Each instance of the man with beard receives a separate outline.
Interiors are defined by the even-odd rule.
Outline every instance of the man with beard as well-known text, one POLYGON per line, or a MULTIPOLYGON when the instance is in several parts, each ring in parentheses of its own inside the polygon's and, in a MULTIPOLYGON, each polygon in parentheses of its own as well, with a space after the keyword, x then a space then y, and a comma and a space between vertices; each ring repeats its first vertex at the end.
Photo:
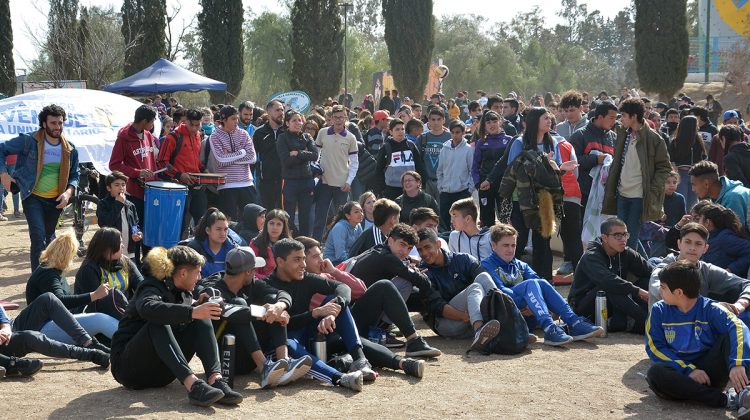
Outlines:
POLYGON ((245 101, 239 105, 238 109, 240 121, 239 120, 238 126, 243 129, 246 130, 251 137, 255 134, 256 128, 253 124, 253 118, 255 105, 249 101, 245 101))
POLYGON ((256 151, 259 156, 259 169, 256 173, 258 186, 262 205, 269 210, 282 208, 281 200, 282 194, 282 183, 281 162, 276 148, 277 138, 283 131, 284 106, 279 100, 273 100, 266 105, 266 112, 268 116, 268 122, 256 130, 253 139, 256 151))
POLYGON ((31 244, 30 259, 32 272, 39 264, 39 257, 42 251, 54 238, 55 228, 62 209, 67 206, 78 185, 79 179, 79 168, 78 153, 74 145, 67 140, 62 134, 66 113, 62 107, 53 104, 44 107, 38 117, 40 129, 33 133, 24 133, 13 139, 0 143, 0 179, 5 189, 12 192, 19 191, 21 195, 31 244), (9 155, 17 155, 17 161, 13 179, 8 173, 6 159, 9 155))

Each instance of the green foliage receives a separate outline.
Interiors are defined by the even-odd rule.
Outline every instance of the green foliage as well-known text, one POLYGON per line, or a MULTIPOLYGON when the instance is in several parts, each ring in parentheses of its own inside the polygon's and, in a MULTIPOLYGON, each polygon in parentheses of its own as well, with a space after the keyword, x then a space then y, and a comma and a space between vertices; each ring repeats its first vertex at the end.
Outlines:
POLYGON ((290 39, 292 56, 291 85, 292 89, 300 89, 308 93, 314 103, 319 103, 329 96, 336 96, 341 84, 343 69, 343 24, 337 0, 295 0, 291 12, 291 20, 292 26, 290 39))
POLYGON ((201 0, 202 10, 198 16, 198 28, 202 39, 201 52, 204 74, 208 77, 225 82, 227 86, 227 93, 232 99, 226 98, 223 92, 210 92, 212 103, 223 103, 228 100, 233 101, 239 94, 244 76, 244 56, 243 27, 244 18, 242 0, 201 0))
POLYGON ((245 24, 245 72, 246 76, 243 82, 243 88, 239 96, 240 101, 250 99, 263 106, 272 93, 288 90, 292 63, 292 56, 290 44, 291 26, 289 19, 277 14, 265 11, 259 15, 249 14, 245 24))
POLYGON ((17 86, 16 83, 13 53, 13 35, 11 23, 11 17, 9 0, 0 0, 0 93, 9 96, 15 95, 17 86))
POLYGON ((122 20, 121 31, 127 45, 133 44, 135 48, 129 48, 125 53, 124 75, 129 76, 149 66, 159 59, 168 55, 165 32, 167 21, 166 0, 124 0, 121 10, 122 14, 122 20))
POLYGON ((427 82, 435 41, 435 19, 433 15, 433 0, 415 0, 408 2, 396 0, 383 0, 383 13, 385 24, 385 40, 387 45, 394 82, 402 95, 414 98, 421 98, 427 82))
POLYGON ((646 91, 658 93, 662 98, 669 98, 682 87, 687 74, 687 63, 689 52, 689 45, 687 23, 687 9, 685 0, 661 0, 657 2, 649 0, 635 0, 635 55, 636 69, 641 88, 646 91))

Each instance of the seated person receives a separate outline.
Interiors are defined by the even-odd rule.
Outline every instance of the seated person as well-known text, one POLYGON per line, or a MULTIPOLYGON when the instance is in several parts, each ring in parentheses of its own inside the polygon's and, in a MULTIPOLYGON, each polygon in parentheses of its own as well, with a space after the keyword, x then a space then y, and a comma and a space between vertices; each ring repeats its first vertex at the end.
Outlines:
POLYGON ((359 196, 358 202, 363 210, 363 221, 361 225, 363 229, 363 232, 371 228, 374 224, 374 204, 377 199, 376 195, 371 191, 367 191, 359 196))
POLYGON ((239 223, 231 222, 230 227, 248 244, 255 238, 256 238, 262 229, 265 223, 266 209, 259 205, 254 203, 250 203, 244 206, 242 219, 239 223))
POLYGON ((664 267, 660 273, 660 293, 663 299, 653 306, 647 324, 645 351, 654 363, 647 372, 647 383, 658 397, 675 400, 699 402, 712 407, 738 410, 739 418, 746 418, 750 406, 748 382, 748 369, 750 362, 744 355, 750 352, 750 331, 731 311, 700 294, 701 276, 699 266, 687 260, 679 260, 664 267), (723 391, 729 381, 731 388, 725 395, 723 391))
POLYGON ((437 335, 450 338, 473 338, 470 349, 479 349, 500 333, 500 323, 496 320, 483 321, 480 307, 481 301, 489 290, 496 288, 490 276, 471 255, 443 250, 437 245, 437 233, 431 229, 423 228, 418 232, 419 240, 417 247, 422 260, 420 266, 428 277, 432 285, 427 304, 427 311, 422 314, 425 321, 437 335))
POLYGON ((635 333, 643 334, 647 312, 648 292, 643 289, 648 287, 648 281, 653 267, 636 251, 626 246, 629 236, 625 223, 614 216, 604 221, 600 228, 601 236, 589 244, 576 269, 568 298, 568 302, 573 310, 578 314, 589 319, 595 319, 595 300, 597 292, 601 290, 606 293, 609 318, 608 329, 612 332, 629 330, 635 333), (636 284, 628 280, 630 275, 637 277, 636 284), (631 328, 628 324, 628 318, 635 321, 631 328))
POLYGON ((402 208, 392 200, 382 198, 375 201, 373 209, 373 226, 363 232, 355 241, 349 250, 348 256, 353 257, 359 255, 379 244, 383 244, 391 230, 399 221, 399 216, 402 208))
POLYGON ((274 245, 274 254, 276 261, 276 269, 266 280, 271 287, 285 291, 292 296, 292 306, 287 310, 291 318, 287 326, 289 354, 296 358, 311 356, 313 360, 313 365, 309 373, 313 378, 360 392, 364 378, 371 381, 376 379, 377 375, 372 369, 362 350, 362 346, 356 326, 348 306, 351 296, 349 286, 305 271, 305 262, 304 245, 294 239, 282 239, 274 245), (353 362, 348 373, 343 374, 308 352, 307 343, 318 334, 325 335, 326 341, 330 342, 335 331, 343 339, 347 352, 352 356, 353 362), (325 304, 312 310, 308 309, 312 298, 316 293, 332 297, 325 304))
MULTIPOLYGON (((667 177, 665 183, 665 193, 663 205, 665 216, 661 224, 662 228, 659 230, 669 229, 676 225, 686 214, 686 210, 685 197, 676 190, 680 180, 679 173, 672 171, 667 177)), ((649 241, 649 255, 652 257, 664 257, 668 252, 666 246, 666 241, 663 239, 649 241)), ((655 222, 646 222, 642 228, 642 232, 647 230, 646 225, 655 222)))
POLYGON ((703 261, 716 265, 740 276, 746 276, 750 267, 750 241, 746 238, 740 222, 733 210, 712 203, 701 210, 699 222, 708 229, 709 235, 707 243, 709 247, 707 251, 703 256, 703 261))
POLYGON ((451 252, 456 253, 467 253, 471 255, 476 259, 481 261, 492 254, 489 231, 487 227, 479 229, 477 225, 477 219, 479 211, 477 206, 472 198, 466 198, 457 201, 450 207, 451 221, 453 229, 450 233, 448 244, 451 252))
POLYGON ((261 374, 261 388, 265 389, 286 385, 304 376, 309 370, 312 364, 312 359, 306 356, 293 360, 288 356, 286 326, 290 317, 286 311, 291 305, 291 298, 288 293, 274 289, 262 280, 255 278, 255 270, 265 265, 265 260, 256 256, 250 247, 239 247, 229 251, 226 260, 226 271, 217 273, 206 279, 201 280, 193 292, 194 298, 202 293, 213 294, 218 291, 227 305, 220 321, 214 321, 217 342, 226 334, 233 334, 236 339, 236 356, 235 373, 244 374, 256 370, 261 374), (261 319, 252 317, 250 304, 262 306, 267 310, 261 319), (274 348, 276 360, 266 359, 262 348, 274 348))
POLYGON ((114 299, 104 299, 92 302, 88 306, 87 312, 102 312, 120 320, 128 301, 143 279, 142 275, 131 259, 123 256, 124 245, 121 239, 120 232, 113 228, 104 227, 95 232, 87 249, 87 253, 75 277, 74 293, 79 294, 95 292, 102 284, 106 284, 111 293, 121 292, 120 297, 124 298, 116 304, 114 299))
POLYGON ((239 404, 243 399, 242 395, 232 390, 222 376, 217 343, 211 320, 219 320, 223 309, 218 303, 205 301, 208 295, 194 303, 191 293, 200 276, 204 258, 192 248, 178 245, 168 250, 160 247, 153 248, 144 260, 144 280, 131 300, 112 340, 111 372, 117 382, 130 389, 143 389, 153 387, 163 387, 178 379, 187 389, 190 403, 201 406, 207 406, 217 402, 227 404, 239 404), (196 353, 201 360, 207 381, 200 380, 189 367, 189 361, 196 353))
MULTIPOLYGON (((75 294, 62 274, 70 265, 77 254, 78 242, 72 232, 68 231, 57 236, 40 255, 40 265, 32 274, 27 282, 25 291, 26 303, 30 304, 47 293, 51 293, 70 311, 80 311, 82 307, 93 303, 108 296, 110 292, 107 284, 100 284, 94 291, 75 294)), ((110 339, 118 327, 118 320, 109 315, 102 313, 81 313, 74 316, 89 335, 93 336, 100 333, 110 339)), ((71 336, 59 331, 46 331, 44 335, 67 344, 82 344, 75 342, 71 336)))
POLYGON ((747 223, 747 216, 748 202, 750 198, 750 189, 743 186, 742 182, 729 179, 725 176, 719 176, 719 171, 716 164, 708 160, 704 160, 697 163, 690 169, 689 173, 691 180, 692 189, 700 199, 709 199, 715 203, 725 207, 734 211, 738 218, 744 230, 748 230, 747 223))
POLYGON ((336 216, 327 229, 327 232, 324 238, 325 243, 324 254, 327 258, 331 259, 336 265, 348 259, 351 254, 349 253, 351 248, 355 242, 362 234, 362 228, 361 223, 363 219, 363 210, 357 201, 350 201, 340 207, 336 216))
POLYGON ((272 273, 275 268, 275 263, 272 249, 274 243, 281 239, 287 238, 291 238, 289 223, 289 216, 284 210, 278 209, 274 209, 267 212, 264 222, 263 228, 258 235, 249 243, 249 247, 253 249, 254 253, 259 257, 263 258, 267 263, 256 272, 257 277, 261 279, 265 278, 272 273))
MULTIPOLYGON (((439 224, 439 216, 433 209, 426 207, 419 207, 421 208, 416 208, 411 211, 409 223, 414 230, 418 231, 423 228, 428 228, 433 230, 438 234, 439 224)), ((417 250, 416 247, 413 247, 408 257, 414 261, 420 261, 421 259, 417 250)), ((442 250, 449 250, 447 242, 438 236, 438 244, 442 250)))
POLYGON ((139 244, 142 238, 141 227, 135 205, 127 199, 126 190, 126 185, 128 181, 128 177, 121 172, 115 171, 106 176, 105 183, 108 195, 98 202, 96 212, 97 222, 100 227, 109 227, 117 229, 120 234, 122 239, 123 249, 131 259, 135 257, 136 248, 139 244))
POLYGON ((691 222, 697 222, 704 207, 713 204, 708 200, 700 200, 690 209, 689 214, 685 214, 676 224, 669 229, 666 235, 665 242, 667 250, 672 250, 676 251, 678 247, 677 243, 679 239, 681 227, 691 222))
POLYGON ((515 258, 516 249, 517 231, 513 226, 501 223, 490 227, 490 235, 493 251, 492 255, 481 261, 481 265, 491 276, 496 286, 504 293, 510 296, 521 311, 530 327, 539 326, 544 332, 544 344, 557 346, 584 339, 601 336, 604 332, 603 328, 591 324, 586 319, 575 314, 570 307, 550 283, 541 278, 525 263, 515 258), (569 328, 569 335, 553 321, 550 311, 559 315, 569 328))
POLYGON ((409 215, 412 209, 420 207, 426 207, 431 208, 438 213, 439 207, 435 197, 425 192, 422 188, 422 178, 418 172, 414 171, 407 171, 401 175, 401 185, 404 192, 396 198, 395 202, 400 206, 401 210, 399 221, 407 224, 409 215))
POLYGON ((188 241, 187 246, 199 253, 205 261, 201 268, 200 275, 202 279, 220 271, 225 270, 225 259, 228 251, 241 245, 228 235, 229 228, 227 216, 215 207, 210 207, 201 218, 195 228, 195 234, 194 238, 188 241))

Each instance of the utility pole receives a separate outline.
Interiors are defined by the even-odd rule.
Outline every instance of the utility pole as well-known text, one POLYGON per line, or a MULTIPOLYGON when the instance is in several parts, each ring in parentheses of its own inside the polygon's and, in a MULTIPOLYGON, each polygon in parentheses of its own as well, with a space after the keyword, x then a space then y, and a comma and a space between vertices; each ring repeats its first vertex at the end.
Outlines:
POLYGON ((710 42, 710 24, 711 4, 711 0, 706 0, 706 32, 704 54, 704 84, 709 82, 710 50, 709 44, 710 42))

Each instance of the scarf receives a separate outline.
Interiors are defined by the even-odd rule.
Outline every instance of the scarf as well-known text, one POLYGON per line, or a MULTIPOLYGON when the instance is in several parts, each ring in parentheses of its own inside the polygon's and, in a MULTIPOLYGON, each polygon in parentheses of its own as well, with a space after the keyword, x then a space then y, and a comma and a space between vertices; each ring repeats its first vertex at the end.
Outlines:
MULTIPOLYGON (((60 165, 60 171, 58 179, 58 193, 61 194, 67 189, 70 170, 70 155, 73 148, 64 136, 60 136, 61 151, 62 153, 60 165)), ((41 127, 33 136, 37 143, 38 152, 37 167, 35 185, 37 184, 42 173, 44 150, 46 144, 45 137, 45 130, 41 127)))

